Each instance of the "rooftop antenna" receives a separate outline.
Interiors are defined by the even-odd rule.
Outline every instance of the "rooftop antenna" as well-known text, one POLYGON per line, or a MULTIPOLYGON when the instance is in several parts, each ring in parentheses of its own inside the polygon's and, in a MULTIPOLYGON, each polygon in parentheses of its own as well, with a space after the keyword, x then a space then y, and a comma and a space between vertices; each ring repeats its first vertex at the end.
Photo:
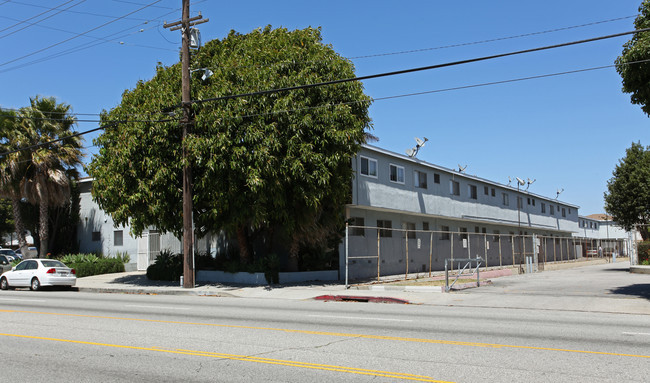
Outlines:
POLYGON ((519 185, 524 186, 526 182, 522 179, 518 177, 515 177, 519 185))
POLYGON ((508 182, 507 186, 510 186, 512 181, 512 179, 509 175, 508 178, 508 182))
POLYGON ((463 173, 467 167, 468 165, 466 164, 463 168, 459 163, 458 165, 458 169, 459 173, 463 173))
POLYGON ((527 178, 527 188, 525 189, 528 189, 530 185, 536 181, 536 179, 531 180, 530 178, 527 178))
POLYGON ((406 150, 406 153, 409 157, 414 158, 418 153, 420 148, 423 147, 428 140, 425 136, 423 140, 417 137, 415 137, 416 142, 416 146, 414 148, 406 150))
POLYGON ((556 200, 557 200, 559 196, 564 190, 563 188, 561 189, 557 189, 556 196, 556 200))

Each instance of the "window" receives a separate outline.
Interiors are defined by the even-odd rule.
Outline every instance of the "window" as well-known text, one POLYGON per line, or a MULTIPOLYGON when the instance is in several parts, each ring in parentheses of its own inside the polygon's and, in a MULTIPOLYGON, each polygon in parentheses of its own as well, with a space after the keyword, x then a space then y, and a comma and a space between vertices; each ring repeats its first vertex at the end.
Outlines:
POLYGON ((502 198, 504 207, 505 206, 509 206, 509 195, 506 193, 502 193, 502 198))
POLYGON ((459 182, 452 180, 450 180, 450 193, 453 195, 460 195, 460 193, 459 182))
POLYGON ((348 224, 351 226, 355 226, 357 227, 352 227, 350 233, 351 236, 360 236, 364 237, 365 235, 365 228, 362 226, 365 226, 365 221, 363 217, 351 217, 348 224))
POLYGON ((596 223, 595 222, 594 227, 597 231, 598 227, 598 224, 596 223))
POLYGON ((123 246, 123 231, 121 230, 116 230, 118 231, 114 231, 114 246, 123 246))
POLYGON ((93 231, 95 232, 92 232, 92 236, 91 238, 93 242, 97 242, 101 241, 101 232, 97 231, 93 231))
POLYGON ((541 203, 541 213, 546 213, 546 205, 545 203, 541 203))
POLYGON ((568 208, 568 213, 570 216, 571 212, 571 208, 568 208))
POLYGON ((411 239, 415 239, 416 238, 415 227, 415 223, 405 222, 402 224, 402 228, 407 231, 406 232, 407 238, 411 239))
POLYGON ((531 205, 531 199, 529 196, 527 199, 527 204, 530 205, 531 205))
POLYGON ((484 193, 485 195, 489 195, 489 188, 488 186, 484 186, 484 193))
POLYGON ((533 197, 532 202, 532 206, 535 206, 535 200, 533 197))
POLYGON ((494 234, 493 239, 494 242, 499 242, 500 238, 500 231, 498 230, 494 230, 494 234))
POLYGON ((383 228, 385 229, 380 229, 379 234, 380 232, 380 237, 392 237, 392 230, 385 230, 392 228, 392 222, 389 220, 377 220, 377 227, 379 228, 383 228))
POLYGON ((480 229, 477 225, 475 228, 475 233, 480 233, 480 229))
POLYGON ((425 231, 431 230, 429 228, 429 222, 423 222, 422 225, 422 229, 425 231))
POLYGON ((389 178, 391 182, 404 183, 404 168, 396 165, 390 164, 389 167, 389 178))
POLYGON ((565 218, 566 218, 566 209, 564 208, 562 208, 562 217, 565 218))
POLYGON ((473 185, 468 185, 468 195, 470 199, 477 199, 477 186, 473 185))
POLYGON ((517 198, 517 206, 519 209, 523 208, 523 198, 519 196, 517 198))
POLYGON ((374 159, 369 158, 361 156, 361 174, 364 175, 377 178, 377 161, 374 159))
POLYGON ((550 215, 554 215, 555 214, 554 211, 555 205, 549 205, 550 209, 550 215))
POLYGON ((459 237, 462 241, 462 239, 466 239, 468 238, 467 229, 462 227, 460 228, 459 229, 460 234, 461 233, 459 237))
POLYGON ((496 192, 495 188, 492 188, 491 191, 491 196, 494 197, 496 196, 496 192))
POLYGON ((449 234, 450 228, 447 226, 441 226, 440 240, 449 240, 450 238, 450 232, 449 234))
POLYGON ((482 233, 485 234, 487 233, 487 230, 484 226, 481 230, 482 233))
POLYGON ((440 184, 440 175, 436 173, 434 173, 434 183, 436 184, 440 184))
POLYGON ((426 189, 427 187, 427 174, 424 172, 420 172, 422 171, 415 170, 414 173, 414 184, 416 188, 421 188, 426 189))

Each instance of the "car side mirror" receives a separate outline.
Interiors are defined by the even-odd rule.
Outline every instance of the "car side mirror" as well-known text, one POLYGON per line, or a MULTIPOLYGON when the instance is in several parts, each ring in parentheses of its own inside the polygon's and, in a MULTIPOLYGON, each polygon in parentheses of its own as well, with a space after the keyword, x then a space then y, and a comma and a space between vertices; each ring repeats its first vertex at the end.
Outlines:
POLYGON ((13 269, 10 270, 14 271, 16 267, 15 266, 11 268, 13 269))
POLYGON ((7 265, 9 263, 6 261, 2 261, 3 266, 4 265, 7 265))

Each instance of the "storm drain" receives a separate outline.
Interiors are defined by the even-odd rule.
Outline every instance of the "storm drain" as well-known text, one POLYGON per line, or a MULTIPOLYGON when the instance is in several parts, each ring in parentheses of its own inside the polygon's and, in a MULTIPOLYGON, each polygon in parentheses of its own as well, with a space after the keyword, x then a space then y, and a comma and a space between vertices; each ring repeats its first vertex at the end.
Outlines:
POLYGON ((406 300, 396 298, 386 297, 357 296, 343 295, 322 295, 312 298, 316 300, 329 301, 356 302, 386 303, 399 304, 410 304, 410 302, 406 300))

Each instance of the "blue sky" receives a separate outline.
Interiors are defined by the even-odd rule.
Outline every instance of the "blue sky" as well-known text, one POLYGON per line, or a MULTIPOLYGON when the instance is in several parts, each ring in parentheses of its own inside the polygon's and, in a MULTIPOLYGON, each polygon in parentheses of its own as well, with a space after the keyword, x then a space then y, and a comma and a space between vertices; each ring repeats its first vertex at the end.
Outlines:
MULTIPOLYGON (((613 67, 576 74, 376 101, 370 109, 379 146, 400 153, 414 146, 416 136, 430 139, 417 158, 449 168, 467 165, 467 173, 506 184, 509 176, 536 179, 529 191, 554 199, 557 189, 565 189, 558 199, 579 206, 581 215, 603 212, 603 193, 614 168, 632 142, 650 145, 648 117, 621 92, 621 80, 613 67)), ((358 76, 429 65, 595 37, 633 30, 633 21, 641 0, 503 1, 496 2, 384 1, 232 1, 196 0, 191 5, 192 16, 199 11, 211 21, 199 26, 204 41, 223 38, 232 29, 242 33, 267 25, 292 29, 321 26, 325 43, 354 62, 358 76), (376 56, 406 51, 416 52, 376 56), (531 36, 506 38, 526 34, 531 36)), ((123 18, 118 18, 154 2, 150 0, 0 0, 0 107, 15 108, 27 105, 34 95, 52 96, 72 105, 74 112, 94 114, 119 104, 122 92, 153 76, 157 61, 169 66, 179 60, 180 33, 162 29, 162 23, 179 19, 181 0, 163 0, 123 18), (59 5, 60 13, 50 12, 35 16, 59 5), (30 18, 29 23, 13 24, 30 18)), ((366 93, 374 99, 611 65, 629 36, 614 39, 449 68, 364 81, 366 93)), ((92 135, 86 136, 87 162, 93 154, 92 135)), ((79 132, 97 127, 96 122, 79 122, 79 132)), ((97 115, 78 115, 79 119, 97 120, 97 115)))

